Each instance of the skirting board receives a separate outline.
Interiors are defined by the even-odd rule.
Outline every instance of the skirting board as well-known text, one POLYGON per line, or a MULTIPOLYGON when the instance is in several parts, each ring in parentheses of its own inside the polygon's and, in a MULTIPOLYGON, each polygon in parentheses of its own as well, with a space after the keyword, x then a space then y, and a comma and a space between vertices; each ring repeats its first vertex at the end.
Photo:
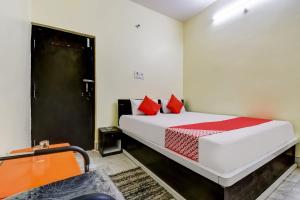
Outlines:
POLYGON ((284 174, 283 174, 266 190, 255 200, 264 200, 269 196, 272 194, 272 193, 284 180, 285 179, 297 168, 297 164, 292 165, 284 174))
POLYGON ((149 175, 155 180, 171 194, 177 200, 185 200, 185 198, 183 197, 167 184, 157 176, 141 163, 131 155, 125 150, 123 148, 123 153, 131 160, 137 165, 140 167, 149 175))
MULTIPOLYGON (((146 167, 136 159, 132 156, 125 150, 123 150, 123 153, 136 164, 139 166, 148 174, 155 180, 160 184, 171 194, 178 200, 183 200, 186 199, 179 194, 167 184, 158 177, 153 173, 146 167)), ((264 200, 269 196, 272 194, 272 193, 283 181, 285 179, 297 168, 297 164, 294 164, 283 174, 266 190, 255 200, 264 200)), ((299 160, 300 162, 300 157, 299 160)))

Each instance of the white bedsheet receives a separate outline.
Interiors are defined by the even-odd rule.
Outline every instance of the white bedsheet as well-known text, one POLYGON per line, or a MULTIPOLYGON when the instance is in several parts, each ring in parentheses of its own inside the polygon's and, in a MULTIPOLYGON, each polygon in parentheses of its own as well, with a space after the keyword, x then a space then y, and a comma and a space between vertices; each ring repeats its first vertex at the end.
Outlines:
MULTIPOLYGON (((290 122, 282 121, 273 121, 259 125, 226 132, 199 138, 199 162, 195 162, 196 165, 202 166, 218 174, 229 174, 233 171, 250 163, 270 152, 275 150, 295 138, 293 127, 290 122)), ((138 137, 153 143, 161 147, 164 147, 165 137, 165 129, 172 126, 214 121, 219 121, 234 118, 237 116, 218 115, 189 112, 186 112, 178 115, 170 114, 159 114, 155 116, 141 116, 125 115, 120 118, 120 128, 137 136, 138 137)))

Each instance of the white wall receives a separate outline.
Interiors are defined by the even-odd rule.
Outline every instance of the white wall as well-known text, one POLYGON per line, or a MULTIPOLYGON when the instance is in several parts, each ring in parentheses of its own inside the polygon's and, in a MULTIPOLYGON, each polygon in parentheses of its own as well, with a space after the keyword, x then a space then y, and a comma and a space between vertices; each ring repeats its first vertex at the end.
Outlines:
POLYGON ((12 149, 25 147, 30 145, 30 22, 29 20, 30 4, 29 0, 1 0, 0 11, 0 82, 0 154, 6 153, 12 149))
POLYGON ((32 21, 38 23, 91 35, 96 36, 96 128, 102 126, 117 125, 117 99, 122 98, 141 98, 146 94, 154 98, 167 97, 173 92, 182 98, 182 70, 183 63, 182 24, 170 18, 143 7, 128 0, 32 0, 32 21), (140 81, 133 80, 133 71, 142 71, 145 75, 145 81, 140 81), (138 24, 142 24, 140 30, 134 27, 138 24))
MULTIPOLYGON (((247 14, 237 16, 218 25, 214 25, 212 19, 214 14, 235 1, 231 0, 219 0, 204 12, 184 24, 184 96, 192 110, 204 112, 254 116, 285 120, 289 120, 294 124, 296 132, 300 133, 300 62, 300 1, 296 0, 252 0, 258 2, 257 6, 251 8, 247 14)), ((300 156, 300 148, 298 148, 297 156, 300 156)))

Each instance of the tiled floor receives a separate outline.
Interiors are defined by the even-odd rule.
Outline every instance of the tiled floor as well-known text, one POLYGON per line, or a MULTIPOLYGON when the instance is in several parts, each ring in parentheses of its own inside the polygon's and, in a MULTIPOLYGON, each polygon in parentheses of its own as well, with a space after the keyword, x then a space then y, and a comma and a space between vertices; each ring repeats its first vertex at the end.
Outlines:
MULTIPOLYGON (((109 175, 115 174, 120 172, 129 170, 137 167, 138 166, 134 163, 128 158, 123 154, 119 154, 111 156, 103 157, 102 158, 98 151, 90 151, 88 152, 90 159, 90 170, 97 169, 101 169, 103 170, 109 175)), ((79 156, 77 156, 77 159, 79 160, 83 159, 79 156)), ((83 166, 81 166, 82 171, 83 170, 83 166)), ((79 162, 82 163, 82 161, 79 162)))
POLYGON ((115 174, 120 172, 129 170, 137 167, 138 166, 134 163, 128 158, 123 154, 119 154, 111 156, 100 158, 100 154, 96 151, 89 152, 89 154, 91 158, 91 169, 100 168, 102 169, 109 175, 115 174))
MULTIPOLYGON (((136 167, 138 166, 134 163, 128 158, 123 154, 119 154, 102 158, 99 153, 95 151, 90 151, 92 152, 88 152, 90 157, 91 161, 90 169, 92 170, 98 168, 102 169, 109 175, 114 174, 131 169, 136 167)), ((282 182, 280 186, 266 199, 269 200, 300 200, 300 168, 297 168, 292 174, 288 176, 286 180, 282 182)))
POLYGON ((267 200, 300 200, 300 168, 297 168, 292 174, 288 176, 286 180, 282 182, 280 186, 271 194, 267 200))

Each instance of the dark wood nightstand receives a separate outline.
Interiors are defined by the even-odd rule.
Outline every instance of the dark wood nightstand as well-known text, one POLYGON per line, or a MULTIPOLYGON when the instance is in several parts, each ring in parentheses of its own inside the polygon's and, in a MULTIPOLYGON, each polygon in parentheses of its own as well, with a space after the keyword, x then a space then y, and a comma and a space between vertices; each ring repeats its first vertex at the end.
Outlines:
POLYGON ((99 128, 99 151, 100 153, 103 157, 115 154, 121 153, 122 151, 121 142, 122 132, 119 128, 115 127, 102 127, 104 128, 99 128))

